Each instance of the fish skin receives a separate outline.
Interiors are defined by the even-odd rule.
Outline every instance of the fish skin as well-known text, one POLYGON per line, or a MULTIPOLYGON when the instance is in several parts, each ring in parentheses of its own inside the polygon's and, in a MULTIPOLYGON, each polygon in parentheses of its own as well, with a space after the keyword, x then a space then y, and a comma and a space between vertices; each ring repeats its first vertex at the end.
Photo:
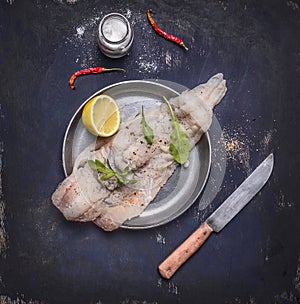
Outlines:
MULTIPOLYGON (((121 124, 119 132, 111 138, 104 140, 102 146, 97 143, 86 148, 78 157, 75 162, 72 174, 61 183, 52 195, 52 202, 63 214, 67 220, 82 221, 92 221, 104 230, 111 231, 121 226, 124 222, 141 214, 154 198, 176 169, 177 165, 169 151, 170 137, 172 130, 172 122, 170 113, 167 104, 163 103, 158 107, 145 111, 145 118, 154 132, 155 137, 152 145, 148 145, 143 137, 140 124, 141 115, 130 117, 121 124), (100 183, 96 172, 91 169, 87 163, 88 159, 98 159, 104 163, 109 160, 113 168, 121 172, 128 167, 130 171, 129 178, 134 177, 138 180, 136 184, 117 185, 109 190, 104 183, 100 183)), ((192 148, 209 128, 212 120, 214 106, 220 102, 227 90, 223 75, 219 73, 209 79, 207 83, 201 84, 193 89, 185 91, 180 95, 170 99, 176 116, 183 130, 187 132, 192 148)))

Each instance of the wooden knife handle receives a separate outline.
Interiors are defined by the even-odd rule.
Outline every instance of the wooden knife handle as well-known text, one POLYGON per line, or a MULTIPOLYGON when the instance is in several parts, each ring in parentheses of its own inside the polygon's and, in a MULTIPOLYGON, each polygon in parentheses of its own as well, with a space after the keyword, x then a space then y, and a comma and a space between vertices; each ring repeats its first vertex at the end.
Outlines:
POLYGON ((210 235, 213 231, 211 227, 205 222, 200 225, 200 227, 196 230, 172 253, 159 265, 159 271, 162 277, 167 279, 171 278, 173 274, 177 271, 179 267, 191 257, 201 246, 210 235))

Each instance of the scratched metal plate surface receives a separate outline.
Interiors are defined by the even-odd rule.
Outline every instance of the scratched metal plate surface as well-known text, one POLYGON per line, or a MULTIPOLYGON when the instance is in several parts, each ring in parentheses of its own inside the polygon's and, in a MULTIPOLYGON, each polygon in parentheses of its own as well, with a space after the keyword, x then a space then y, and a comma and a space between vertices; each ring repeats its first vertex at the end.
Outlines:
MULTIPOLYGON (((190 166, 186 168, 179 166, 174 173, 155 198, 141 215, 124 223, 122 227, 129 229, 144 229, 162 225, 175 219, 190 207, 195 201, 204 188, 208 178, 211 164, 211 147, 209 134, 206 133, 190 154, 190 166)), ((66 176, 72 172, 73 165, 75 160, 81 151, 96 140, 96 137, 89 133, 83 125, 81 119, 81 112, 83 107, 90 98, 103 93, 113 97, 117 102, 121 111, 121 119, 125 120, 128 116, 140 113, 142 104, 146 110, 156 106, 162 102, 162 96, 169 98, 179 95, 177 91, 167 86, 157 82, 137 80, 116 83, 115 84, 100 90, 87 99, 78 109, 70 121, 65 134, 62 154, 64 171, 66 176)))

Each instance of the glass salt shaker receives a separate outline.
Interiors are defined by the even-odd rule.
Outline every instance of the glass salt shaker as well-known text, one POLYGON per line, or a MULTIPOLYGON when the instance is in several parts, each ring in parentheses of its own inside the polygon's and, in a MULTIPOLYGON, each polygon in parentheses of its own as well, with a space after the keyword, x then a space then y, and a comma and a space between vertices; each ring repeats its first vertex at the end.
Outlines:
POLYGON ((119 58, 127 54, 132 46, 134 35, 130 24, 126 17, 121 14, 117 13, 110 13, 112 14, 105 15, 100 22, 98 30, 98 40, 99 46, 103 54, 109 57, 114 58, 119 58))

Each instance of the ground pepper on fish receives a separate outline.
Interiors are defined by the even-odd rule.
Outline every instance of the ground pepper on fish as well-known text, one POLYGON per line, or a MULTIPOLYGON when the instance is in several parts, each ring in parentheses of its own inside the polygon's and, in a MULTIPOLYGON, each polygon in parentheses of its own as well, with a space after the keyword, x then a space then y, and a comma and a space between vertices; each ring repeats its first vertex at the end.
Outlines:
MULTIPOLYGON (((167 104, 161 102, 159 106, 151 108, 145 113, 149 123, 156 135, 152 145, 148 145, 143 138, 140 122, 141 115, 132 115, 122 122, 118 133, 103 145, 97 146, 93 143, 82 151, 75 160, 73 171, 58 187, 52 195, 52 202, 63 214, 67 220, 72 220, 86 222, 91 221, 98 226, 107 231, 115 230, 125 222, 140 215, 153 200, 175 171, 178 165, 169 150, 170 137, 173 131, 172 118, 167 104), (120 172, 126 172, 126 166, 131 173, 127 178, 136 178, 137 184, 119 185, 113 190, 109 190, 99 182, 97 176, 87 163, 90 158, 99 159, 103 164, 109 159, 114 168, 120 172), (166 146, 161 144, 167 142, 166 146)), ((180 117, 180 126, 188 135, 191 148, 195 146, 210 126, 212 121, 213 109, 226 94, 226 81, 221 73, 219 73, 210 78, 207 82, 170 99, 170 102, 174 108, 174 112, 180 117)))

